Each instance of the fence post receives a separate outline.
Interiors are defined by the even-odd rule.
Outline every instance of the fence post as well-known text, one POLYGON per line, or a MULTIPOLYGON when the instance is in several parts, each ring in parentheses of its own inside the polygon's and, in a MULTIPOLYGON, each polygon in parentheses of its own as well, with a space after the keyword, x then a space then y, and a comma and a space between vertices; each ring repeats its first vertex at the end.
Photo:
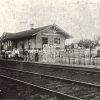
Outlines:
POLYGON ((96 61, 96 57, 94 58, 95 66, 97 64, 96 61))
POLYGON ((69 58, 69 65, 70 63, 70 56, 68 56, 69 58))
POLYGON ((73 64, 75 64, 75 55, 73 53, 73 64))
POLYGON ((84 55, 84 66, 85 64, 85 53, 84 55))
POLYGON ((95 57, 93 57, 93 65, 95 65, 95 57))

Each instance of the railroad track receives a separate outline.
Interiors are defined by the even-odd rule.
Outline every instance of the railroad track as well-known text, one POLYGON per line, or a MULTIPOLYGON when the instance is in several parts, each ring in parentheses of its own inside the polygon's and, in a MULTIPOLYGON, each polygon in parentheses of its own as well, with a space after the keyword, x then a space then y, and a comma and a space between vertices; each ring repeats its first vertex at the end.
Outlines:
POLYGON ((94 99, 98 97, 100 100, 100 86, 98 85, 90 84, 71 80, 67 80, 60 78, 48 75, 45 75, 31 72, 19 70, 8 68, 0 68, 0 72, 1 76, 4 76, 18 81, 18 80, 25 83, 36 86, 40 88, 42 88, 46 90, 51 91, 55 93, 59 93, 60 94, 74 99, 71 100, 96 100, 94 99))
POLYGON ((1 60, 3 61, 2 64, 0 64, 1 67, 11 68, 25 71, 34 72, 41 74, 48 75, 61 78, 66 79, 78 81, 85 83, 83 82, 91 84, 100 85, 100 70, 95 69, 91 69, 91 71, 88 67, 87 69, 85 68, 81 68, 61 66, 56 65, 54 66, 47 64, 46 65, 44 64, 31 63, 27 62, 21 62, 13 61, 9 61, 1 60))
POLYGON ((2 90, 0 96, 0 100, 17 100, 15 99, 22 100, 79 100, 73 97, 70 97, 56 92, 49 90, 43 88, 38 86, 38 87, 32 84, 25 82, 15 79, 11 78, 6 76, 0 75, 0 89, 2 90))

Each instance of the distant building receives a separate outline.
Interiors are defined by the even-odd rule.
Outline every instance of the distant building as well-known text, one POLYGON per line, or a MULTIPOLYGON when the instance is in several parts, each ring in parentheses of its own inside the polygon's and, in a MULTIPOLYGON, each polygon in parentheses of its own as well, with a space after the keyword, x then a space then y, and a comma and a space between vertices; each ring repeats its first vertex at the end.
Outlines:
POLYGON ((54 45, 55 44, 59 45, 62 48, 64 48, 65 44, 65 40, 71 38, 72 38, 72 37, 58 26, 54 24, 52 25, 50 25, 42 27, 36 28, 32 28, 29 30, 19 32, 15 33, 4 33, 1 37, 1 45, 2 49, 9 50, 13 50, 15 48, 26 50, 39 48, 38 49, 44 48, 43 47, 43 45, 46 44, 54 45))

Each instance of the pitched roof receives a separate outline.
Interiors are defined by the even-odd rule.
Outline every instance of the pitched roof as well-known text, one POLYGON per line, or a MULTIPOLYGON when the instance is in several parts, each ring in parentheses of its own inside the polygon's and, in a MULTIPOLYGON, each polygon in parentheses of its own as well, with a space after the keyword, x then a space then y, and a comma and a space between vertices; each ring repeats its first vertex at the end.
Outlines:
POLYGON ((52 25, 50 25, 42 27, 32 29, 28 30, 15 33, 7 33, 2 36, 4 40, 9 39, 18 39, 27 37, 31 37, 46 29, 48 29, 48 28, 56 30, 56 33, 64 35, 66 38, 72 38, 70 35, 56 25, 54 24, 52 25))

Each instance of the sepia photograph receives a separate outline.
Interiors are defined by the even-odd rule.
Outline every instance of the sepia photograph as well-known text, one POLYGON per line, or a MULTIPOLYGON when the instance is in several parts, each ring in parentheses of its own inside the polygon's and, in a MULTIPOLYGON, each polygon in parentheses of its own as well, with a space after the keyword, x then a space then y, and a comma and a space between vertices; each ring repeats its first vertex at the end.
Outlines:
POLYGON ((0 0, 0 100, 100 100, 100 0, 0 0))

